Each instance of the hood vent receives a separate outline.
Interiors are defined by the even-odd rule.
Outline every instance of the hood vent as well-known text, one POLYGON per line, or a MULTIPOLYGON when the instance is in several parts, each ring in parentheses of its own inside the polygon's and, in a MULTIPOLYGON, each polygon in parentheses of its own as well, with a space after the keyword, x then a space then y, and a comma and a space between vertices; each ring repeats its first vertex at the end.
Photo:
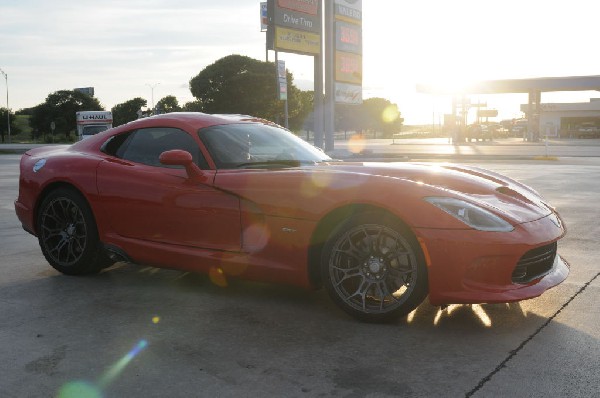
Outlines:
POLYGON ((501 186, 497 188, 496 187, 496 191, 501 194, 505 195, 523 202, 529 203, 530 201, 525 196, 518 192, 506 186, 501 186))

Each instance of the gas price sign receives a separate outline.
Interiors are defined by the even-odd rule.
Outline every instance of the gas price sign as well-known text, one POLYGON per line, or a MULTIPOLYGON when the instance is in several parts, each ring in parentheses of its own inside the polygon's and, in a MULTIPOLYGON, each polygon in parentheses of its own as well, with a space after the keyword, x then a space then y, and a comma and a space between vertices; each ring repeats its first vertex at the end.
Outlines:
POLYGON ((346 23, 341 21, 336 21, 336 49, 339 51, 343 51, 358 54, 362 54, 362 34, 360 25, 346 23))
POLYGON ((361 104, 362 98, 362 0, 334 0, 335 28, 335 101, 339 103, 354 104, 361 104))

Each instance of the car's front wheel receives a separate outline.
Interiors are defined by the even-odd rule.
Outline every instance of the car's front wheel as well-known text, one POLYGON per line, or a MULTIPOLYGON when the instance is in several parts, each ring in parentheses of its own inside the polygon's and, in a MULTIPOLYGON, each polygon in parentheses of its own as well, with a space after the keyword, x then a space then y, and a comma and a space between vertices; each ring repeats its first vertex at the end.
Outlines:
POLYGON ((96 224, 91 209, 83 196, 74 190, 66 188, 59 188, 49 193, 42 202, 38 210, 37 227, 39 244, 46 259, 54 268, 62 273, 72 275, 79 275, 99 272, 103 268, 110 264, 110 261, 103 251, 99 239, 96 224))
POLYGON ((336 304, 353 317, 366 322, 380 322, 391 321, 406 315, 416 308, 426 297, 428 289, 427 271, 420 248, 413 234, 401 223, 388 217, 374 213, 354 217, 340 227, 332 236, 326 244, 322 260, 322 276, 326 289, 336 304))

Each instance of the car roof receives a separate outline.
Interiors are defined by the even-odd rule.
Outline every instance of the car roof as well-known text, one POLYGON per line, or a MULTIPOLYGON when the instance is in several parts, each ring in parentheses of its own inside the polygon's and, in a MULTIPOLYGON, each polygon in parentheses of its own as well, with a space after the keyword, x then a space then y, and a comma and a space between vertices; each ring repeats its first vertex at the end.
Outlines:
POLYGON ((167 124, 172 125, 184 125, 190 129, 195 130, 209 126, 245 122, 259 122, 263 123, 268 122, 264 120, 247 115, 235 114, 208 114, 196 112, 176 112, 172 113, 162 114, 136 120, 127 124, 130 127, 138 128, 156 126, 167 124))
POLYGON ((270 121, 248 115, 236 114, 208 114, 196 112, 175 112, 138 119, 125 124, 95 135, 90 138, 73 144, 72 149, 80 151, 93 150, 97 150, 105 142, 108 137, 127 131, 144 128, 161 127, 171 127, 178 128, 189 131, 196 131, 202 128, 219 125, 238 123, 260 123, 274 125, 270 121))

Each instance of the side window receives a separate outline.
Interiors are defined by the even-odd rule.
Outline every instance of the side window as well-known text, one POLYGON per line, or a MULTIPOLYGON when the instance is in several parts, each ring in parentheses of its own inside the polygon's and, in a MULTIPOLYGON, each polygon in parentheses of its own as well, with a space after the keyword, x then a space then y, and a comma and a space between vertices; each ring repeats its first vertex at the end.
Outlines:
POLYGON ((181 130, 173 128, 148 128, 126 133, 113 137, 103 145, 102 150, 106 153, 122 159, 151 166, 160 167, 180 167, 178 166, 167 166, 160 163, 159 157, 162 152, 175 149, 179 149, 187 151, 191 154, 194 161, 200 168, 207 169, 208 165, 201 153, 198 145, 190 135, 181 130))

